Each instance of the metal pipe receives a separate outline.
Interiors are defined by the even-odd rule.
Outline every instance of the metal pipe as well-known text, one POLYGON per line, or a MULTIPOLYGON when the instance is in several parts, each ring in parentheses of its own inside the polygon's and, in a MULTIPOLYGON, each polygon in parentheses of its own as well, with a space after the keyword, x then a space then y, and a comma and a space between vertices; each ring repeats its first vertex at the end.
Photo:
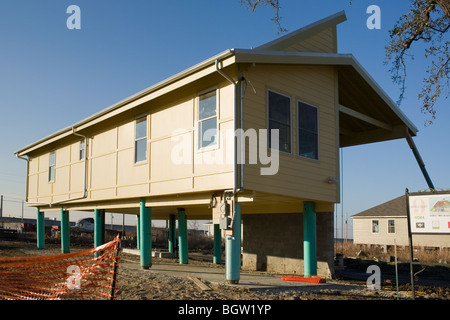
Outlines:
POLYGON ((415 300, 415 285, 414 281, 413 262, 413 244, 412 240, 411 221, 410 215, 409 196, 409 191, 406 187, 405 193, 406 203, 407 218, 408 236, 409 243, 410 257, 410 277, 412 292, 412 299, 415 300))
POLYGON ((237 187, 238 183, 237 170, 237 142, 236 138, 237 126, 237 114, 238 116, 237 107, 237 83, 229 76, 222 71, 219 67, 219 62, 217 59, 215 62, 216 71, 220 74, 231 83, 234 87, 234 92, 235 96, 234 103, 234 180, 233 195, 235 195, 235 193, 240 191, 237 187))
POLYGON ((16 157, 20 159, 25 160, 27 163, 27 167, 26 184, 26 199, 25 199, 27 202, 28 198, 28 193, 29 181, 28 177, 29 167, 29 160, 30 162, 29 158, 27 158, 23 157, 16 153, 16 157))
MULTIPOLYGON (((234 183, 233 190, 226 190, 224 192, 224 199, 226 199, 226 192, 231 191, 233 194, 233 214, 231 226, 234 229, 233 236, 228 235, 226 238, 226 281, 229 283, 238 283, 240 279, 240 272, 241 236, 241 215, 240 204, 236 200, 236 196, 237 192, 242 192, 243 183, 238 187, 237 155, 237 139, 236 135, 238 127, 237 119, 238 115, 237 104, 238 106, 238 87, 236 82, 219 68, 218 58, 215 62, 216 70, 220 74, 231 83, 233 84, 234 88, 234 135, 234 183)), ((243 109, 241 104, 241 130, 242 128, 242 119, 243 109)), ((241 183, 243 178, 241 170, 241 183)), ((241 139, 245 136, 241 133, 241 139)), ((241 148, 244 146, 241 142, 241 148)), ((242 84, 240 90, 242 91, 242 84)), ((241 164, 243 167, 243 162, 241 164)))
POLYGON ((407 128, 406 131, 405 137, 407 141, 409 146, 411 149, 422 172, 427 183, 429 188, 433 190, 435 189, 434 185, 431 180, 430 176, 429 176, 424 163, 416 146, 407 128))

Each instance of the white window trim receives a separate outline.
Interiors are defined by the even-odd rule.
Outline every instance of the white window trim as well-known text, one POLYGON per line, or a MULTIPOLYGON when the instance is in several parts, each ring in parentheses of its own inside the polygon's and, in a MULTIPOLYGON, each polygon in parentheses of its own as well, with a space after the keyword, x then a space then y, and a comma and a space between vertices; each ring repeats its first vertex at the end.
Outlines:
POLYGON ((85 140, 84 138, 80 140, 79 145, 79 158, 78 160, 80 161, 85 160, 86 156, 86 149, 87 143, 86 138, 85 140), (83 157, 81 157, 81 153, 83 150, 83 157), (83 140, 84 142, 84 146, 82 149, 83 140))
POLYGON ((371 230, 372 234, 379 234, 380 232, 380 220, 378 219, 371 219, 371 230), (374 228, 374 221, 377 221, 378 223, 378 230, 379 231, 375 232, 373 226, 374 228))
POLYGON ((197 151, 199 152, 215 150, 220 148, 219 143, 220 143, 219 126, 219 91, 217 87, 202 91, 197 94, 196 101, 196 130, 197 134, 196 135, 197 151), (200 123, 209 120, 214 119, 212 118, 216 118, 216 127, 217 129, 216 142, 215 144, 204 147, 201 146, 201 140, 200 123), (200 114, 199 110, 200 106, 200 97, 207 94, 214 92, 216 97, 216 115, 203 119, 199 119, 200 114))
POLYGON ((314 161, 320 161, 320 112, 320 108, 316 105, 310 103, 306 101, 299 99, 297 99, 297 105, 296 103, 297 111, 297 126, 296 130, 297 138, 297 156, 303 159, 306 159, 314 161), (299 124, 300 117, 299 108, 299 102, 306 104, 309 106, 316 108, 317 112, 317 159, 304 156, 300 155, 299 140, 299 133, 300 129, 299 124))
POLYGON ((268 132, 267 143, 267 147, 269 150, 273 148, 269 147, 270 142, 269 135, 271 138, 271 135, 269 131, 270 129, 270 125, 269 104, 269 92, 272 92, 279 95, 289 98, 290 102, 290 121, 289 125, 290 137, 290 150, 289 152, 282 150, 277 150, 281 153, 291 155, 293 154, 293 121, 293 109, 292 104, 293 98, 289 95, 267 87, 266 92, 266 107, 267 121, 266 125, 268 132))
POLYGON ((148 114, 144 114, 139 116, 135 118, 134 123, 134 164, 143 164, 147 163, 148 159, 148 145, 149 127, 148 114), (145 160, 143 160, 137 161, 137 143, 135 142, 143 140, 145 139, 146 143, 146 151, 145 160), (146 136, 138 139, 136 137, 136 126, 138 122, 142 121, 145 120, 146 122, 146 136))
POLYGON ((55 182, 56 170, 56 153, 55 151, 51 151, 49 154, 48 172, 48 181, 49 183, 53 183, 55 182), (54 164, 52 165, 50 164, 50 160, 52 153, 54 156, 54 164), (53 176, 51 176, 51 169, 53 166, 53 176))
POLYGON ((390 234, 396 234, 396 226, 395 219, 388 219, 387 222, 387 233, 390 234), (393 221, 394 232, 389 232, 389 221, 393 221))

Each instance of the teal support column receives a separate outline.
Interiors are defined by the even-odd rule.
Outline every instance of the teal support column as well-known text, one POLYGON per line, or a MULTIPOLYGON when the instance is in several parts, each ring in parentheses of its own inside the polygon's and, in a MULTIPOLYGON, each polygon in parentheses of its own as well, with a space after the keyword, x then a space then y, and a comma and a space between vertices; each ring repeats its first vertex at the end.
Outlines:
POLYGON ((222 252, 222 248, 221 244, 222 240, 221 233, 220 225, 218 224, 214 224, 214 238, 213 257, 213 263, 216 264, 221 264, 222 260, 221 261, 222 252))
POLYGON ((316 217, 315 206, 314 202, 304 202, 303 227, 303 232, 304 240, 303 244, 304 264, 304 277, 317 276, 317 265, 316 242, 316 217))
POLYGON ((188 262, 188 252, 187 231, 187 221, 185 213, 184 208, 178 208, 178 229, 179 237, 178 235, 179 242, 178 240, 179 246, 179 263, 182 264, 187 264, 188 262))
POLYGON ((175 233, 176 235, 175 228, 175 215, 170 215, 169 223, 168 238, 168 252, 174 254, 175 250, 175 233))
POLYGON ((241 255, 241 210, 240 203, 236 202, 234 204, 235 208, 233 226, 233 235, 226 237, 226 267, 226 279, 227 283, 235 284, 239 283, 240 277, 241 255))
POLYGON ((69 211, 65 211, 62 207, 61 209, 61 250, 63 254, 68 253, 70 253, 70 230, 69 215, 69 211))
POLYGON ((105 242, 105 235, 104 237, 105 231, 105 210, 97 209, 95 209, 94 214, 95 214, 94 219, 94 247, 97 247, 101 245, 105 242))
POLYGON ((37 208, 37 229, 36 227, 37 235, 37 249, 45 249, 45 221, 44 212, 40 212, 40 210, 41 209, 37 208))
POLYGON ((136 220, 137 220, 136 223, 136 232, 137 246, 138 251, 140 248, 140 215, 137 215, 136 220))
POLYGON ((152 248, 151 225, 151 208, 145 206, 145 199, 141 199, 140 204, 140 262, 142 268, 147 269, 152 266, 152 248))

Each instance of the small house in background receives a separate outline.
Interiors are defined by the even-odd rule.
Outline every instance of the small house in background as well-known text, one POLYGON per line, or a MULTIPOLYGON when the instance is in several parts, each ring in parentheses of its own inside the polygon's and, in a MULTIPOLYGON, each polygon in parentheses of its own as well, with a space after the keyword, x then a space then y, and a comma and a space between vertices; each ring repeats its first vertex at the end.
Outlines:
MULTIPOLYGON (((404 195, 359 213, 352 216, 353 222, 353 241, 355 244, 371 246, 393 246, 395 243, 400 246, 409 246, 406 196, 404 195)), ((414 247, 437 248, 441 249, 446 248, 450 248, 450 234, 413 234, 412 238, 414 247)), ((437 205, 442 210, 446 207, 444 201, 440 201, 437 205)))
MULTIPOLYGON (((226 280, 232 283, 239 281, 239 268, 293 274, 330 276, 334 271, 333 211, 340 198, 340 180, 339 148, 415 136, 418 130, 407 118, 352 55, 338 53, 337 25, 346 20, 345 12, 339 12, 253 49, 229 49, 87 118, 18 150, 15 155, 27 161, 27 205, 37 207, 38 223, 48 211, 61 211, 63 237, 69 211, 88 211, 95 216, 94 234, 101 235, 105 211, 137 215, 142 268, 151 267, 151 220, 169 220, 169 252, 173 248, 176 217, 178 221, 178 247, 180 263, 188 263, 186 219, 214 221, 215 248, 214 258, 220 260, 220 235, 226 236, 226 280), (241 231, 243 236, 241 261, 241 231)), ((67 239, 62 242, 63 251, 69 251, 67 239)), ((38 247, 45 246, 38 235, 38 247)), ((95 236, 95 244, 103 241, 95 236)))

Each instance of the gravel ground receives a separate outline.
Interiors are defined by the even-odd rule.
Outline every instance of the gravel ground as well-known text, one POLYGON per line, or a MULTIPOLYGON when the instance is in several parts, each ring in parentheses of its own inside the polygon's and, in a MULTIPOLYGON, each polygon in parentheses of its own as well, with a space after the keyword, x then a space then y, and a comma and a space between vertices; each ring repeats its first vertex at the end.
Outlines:
MULTIPOLYGON (((395 283, 388 279, 384 280, 380 290, 368 290, 364 281, 356 281, 346 276, 326 282, 339 284, 339 286, 324 289, 319 286, 314 286, 290 288, 280 288, 251 290, 245 287, 214 283, 210 283, 201 279, 201 275, 197 276, 212 290, 202 290, 190 279, 185 276, 174 276, 148 270, 144 271, 137 267, 139 262, 138 257, 122 253, 119 269, 118 282, 117 300, 393 300, 397 299, 395 283)), ((14 257, 55 254, 60 254, 60 245, 56 243, 46 243, 46 250, 37 250, 34 242, 6 241, 0 239, 0 257, 14 257)), ((416 285, 416 298, 426 300, 450 300, 450 282, 442 282, 443 286, 416 285)), ((439 267, 436 272, 431 268, 421 274, 421 279, 428 277, 435 279, 437 273, 444 279, 450 279, 450 267, 439 267)), ((364 274, 368 262, 354 261, 345 261, 351 268, 346 270, 364 274)), ((409 284, 400 284, 400 299, 411 299, 409 284)), ((199 260, 190 259, 189 264, 196 264, 214 267, 211 263, 199 260)), ((86 245, 74 246, 70 247, 72 252, 86 250, 86 245)), ((153 263, 157 264, 162 259, 154 258, 153 263)), ((167 258, 163 263, 171 262, 167 258)), ((177 260, 171 260, 175 264, 177 260)))
MULTIPOLYGON (((122 254, 122 261, 119 269, 119 287, 117 293, 117 300, 397 300, 397 294, 395 284, 384 282, 380 290, 369 290, 365 282, 350 280, 326 280, 331 285, 324 289, 320 286, 310 286, 290 288, 284 287, 268 289, 251 289, 241 286, 236 286, 209 282, 198 276, 211 290, 202 291, 194 282, 185 276, 174 276, 148 270, 141 270, 135 266, 139 263, 137 256, 122 254)), ((450 289, 438 288, 427 286, 417 286, 416 291, 416 299, 432 299, 437 300, 450 299, 450 289)), ((399 299, 411 299, 410 287, 404 285, 400 288, 399 299)), ((189 264, 214 267, 211 263, 198 260, 190 259, 189 264)), ((160 262, 177 264, 177 260, 153 258, 153 263, 157 264, 160 262)))

